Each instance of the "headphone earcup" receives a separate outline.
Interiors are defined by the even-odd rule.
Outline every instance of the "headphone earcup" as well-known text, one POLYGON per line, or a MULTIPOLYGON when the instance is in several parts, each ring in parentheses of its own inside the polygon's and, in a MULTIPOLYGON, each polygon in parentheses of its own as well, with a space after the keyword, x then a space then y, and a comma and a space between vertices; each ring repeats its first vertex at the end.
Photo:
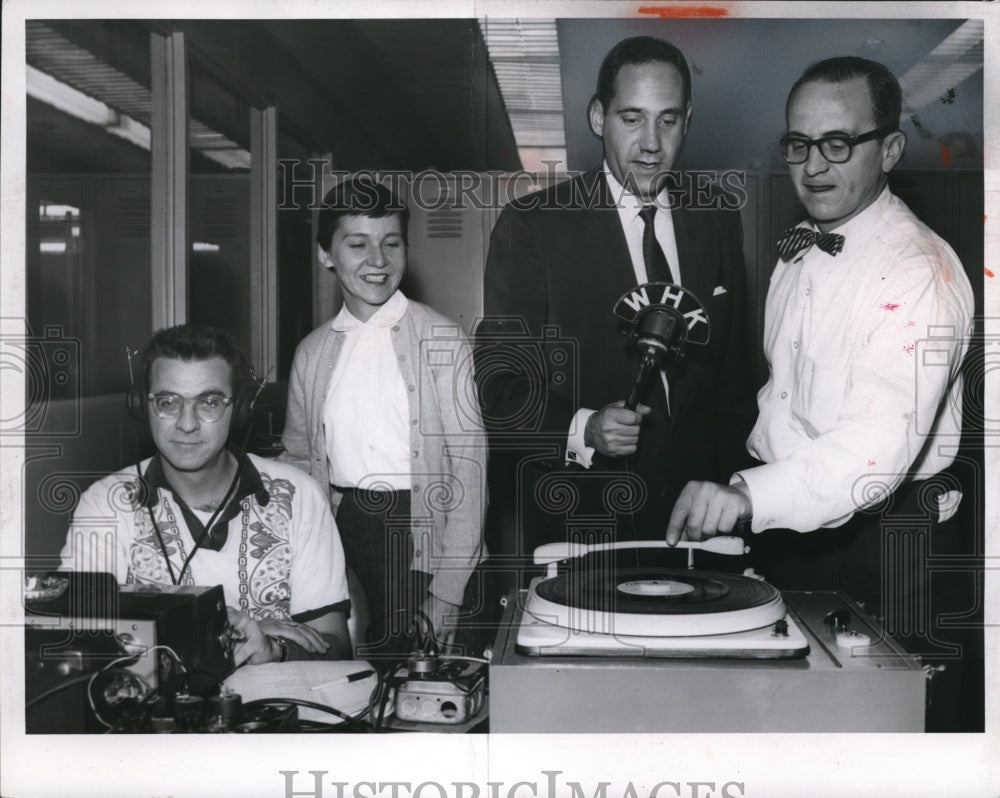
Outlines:
POLYGON ((257 383, 252 368, 241 381, 242 387, 234 398, 232 409, 231 436, 241 436, 245 434, 251 424, 255 400, 257 396, 257 383))
POLYGON ((247 386, 240 391, 233 404, 232 423, 232 428, 235 433, 241 434, 246 431, 252 419, 254 392, 251 386, 247 386))
POLYGON ((126 401, 128 413, 130 417, 137 421, 144 422, 147 420, 147 400, 145 386, 141 379, 139 382, 132 381, 126 394, 126 401))

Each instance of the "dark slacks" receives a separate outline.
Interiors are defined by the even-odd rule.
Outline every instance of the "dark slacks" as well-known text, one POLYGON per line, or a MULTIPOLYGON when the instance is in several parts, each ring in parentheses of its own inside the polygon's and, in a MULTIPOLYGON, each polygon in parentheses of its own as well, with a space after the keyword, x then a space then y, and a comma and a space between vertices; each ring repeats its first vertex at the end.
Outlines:
POLYGON ((934 671, 928 687, 927 732, 983 730, 983 652, 981 560, 975 553, 977 490, 968 485, 959 515, 946 522, 939 522, 937 495, 956 486, 940 476, 926 481, 904 484, 882 505, 857 513, 845 526, 802 533, 786 530, 771 530, 749 537, 751 562, 756 572, 781 591, 837 591, 862 604, 869 614, 877 617, 890 635, 934 671))
POLYGON ((394 658, 411 653, 414 642, 412 625, 414 610, 419 609, 427 593, 430 577, 427 573, 410 570, 413 548, 410 526, 410 491, 371 491, 350 489, 344 491, 336 518, 348 565, 359 579, 367 597, 370 618, 363 645, 356 641, 356 657, 368 659, 384 657, 394 658))

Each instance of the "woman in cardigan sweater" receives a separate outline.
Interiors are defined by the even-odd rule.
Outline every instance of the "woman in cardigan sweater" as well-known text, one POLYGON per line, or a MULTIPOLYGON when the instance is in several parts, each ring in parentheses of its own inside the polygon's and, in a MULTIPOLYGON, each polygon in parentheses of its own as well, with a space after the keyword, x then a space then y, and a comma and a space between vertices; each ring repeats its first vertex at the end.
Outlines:
POLYGON ((441 642, 454 642, 455 622, 471 572, 484 557, 483 522, 486 497, 486 440, 474 386, 469 343, 459 325, 398 291, 406 266, 407 210, 385 186, 354 177, 336 186, 325 196, 317 231, 320 262, 336 274, 345 302, 337 316, 308 335, 296 349, 290 381, 282 459, 303 468, 330 490, 348 565, 358 576, 369 600, 370 621, 367 639, 373 650, 396 652, 408 645, 405 639, 415 609, 421 609, 441 642))

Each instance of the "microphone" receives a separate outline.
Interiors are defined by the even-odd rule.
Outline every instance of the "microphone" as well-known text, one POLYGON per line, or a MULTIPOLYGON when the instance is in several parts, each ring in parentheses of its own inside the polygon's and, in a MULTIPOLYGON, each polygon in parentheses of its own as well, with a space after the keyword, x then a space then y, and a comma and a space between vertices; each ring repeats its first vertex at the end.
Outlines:
POLYGON ((710 338, 710 323, 703 305, 693 293, 676 284, 658 282, 639 285, 618 299, 614 308, 614 314, 621 322, 628 345, 638 348, 642 356, 641 363, 625 407, 634 411, 644 386, 650 374, 671 362, 677 362, 685 358, 687 344, 705 346, 710 338))

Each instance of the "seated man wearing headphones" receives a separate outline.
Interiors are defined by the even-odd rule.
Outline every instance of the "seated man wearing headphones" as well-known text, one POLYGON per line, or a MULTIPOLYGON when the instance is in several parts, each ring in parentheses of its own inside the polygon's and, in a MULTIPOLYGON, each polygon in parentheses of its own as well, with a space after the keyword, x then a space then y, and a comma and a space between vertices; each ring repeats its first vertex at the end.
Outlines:
POLYGON ((228 333, 206 326, 184 325, 158 331, 141 354, 140 379, 134 382, 127 396, 131 415, 148 421, 157 452, 153 457, 99 480, 80 497, 61 555, 64 570, 112 572, 121 584, 223 585, 231 621, 243 638, 234 651, 236 665, 296 659, 349 659, 353 655, 346 620, 349 603, 342 544, 325 496, 311 477, 291 466, 247 454, 228 440, 249 423, 254 397, 253 370, 228 333))

